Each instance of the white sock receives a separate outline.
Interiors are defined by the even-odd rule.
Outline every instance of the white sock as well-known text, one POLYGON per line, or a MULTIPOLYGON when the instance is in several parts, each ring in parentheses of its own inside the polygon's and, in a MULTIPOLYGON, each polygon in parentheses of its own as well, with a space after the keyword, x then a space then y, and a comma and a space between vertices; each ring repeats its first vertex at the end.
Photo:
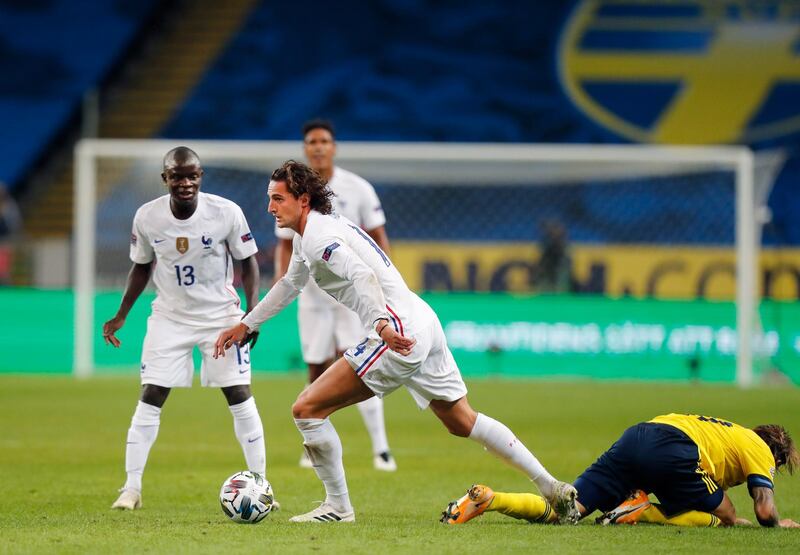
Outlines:
POLYGON ((149 452, 158 434, 160 419, 161 408, 139 401, 135 410, 127 436, 126 453, 126 468, 127 478, 124 489, 134 489, 141 492, 142 488, 142 478, 149 452))
POLYGON ((235 405, 230 405, 229 408, 233 416, 235 434, 242 448, 248 469, 253 472, 265 475, 265 443, 262 422, 253 396, 243 402, 235 405))
POLYGON ((356 404, 359 410, 371 439, 373 452, 374 456, 389 451, 389 447, 385 428, 384 419, 383 402, 381 398, 376 396, 356 404))
POLYGON ((486 449, 527 475, 538 487, 545 497, 552 495, 555 478, 549 474, 545 468, 525 446, 522 442, 517 439, 509 428, 500 422, 478 412, 476 421, 469 438, 483 445, 486 449))
POLYGON ((342 512, 349 512, 353 510, 349 498, 342 459, 342 447, 340 439, 330 420, 326 419, 295 419, 295 423, 304 439, 304 447, 319 478, 323 483, 326 491, 326 502, 336 510, 342 512))

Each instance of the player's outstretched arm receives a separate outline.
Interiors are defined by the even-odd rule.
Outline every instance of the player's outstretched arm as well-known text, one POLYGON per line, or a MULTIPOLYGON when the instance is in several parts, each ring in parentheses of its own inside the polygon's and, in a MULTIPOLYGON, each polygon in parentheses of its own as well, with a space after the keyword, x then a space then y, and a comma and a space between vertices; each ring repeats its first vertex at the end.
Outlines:
POLYGON ((122 344, 115 334, 124 324, 130 310, 146 286, 152 273, 152 262, 143 264, 137 263, 133 264, 128 275, 126 286, 120 306, 115 316, 103 324, 103 337, 106 344, 110 344, 117 348, 122 344))
MULTIPOLYGON (((255 254, 242 260, 242 281, 245 292, 245 316, 259 303, 259 293, 260 273, 255 254)), ((250 333, 241 341, 240 346, 249 343, 251 350, 255 346, 259 333, 257 330, 250 333)))

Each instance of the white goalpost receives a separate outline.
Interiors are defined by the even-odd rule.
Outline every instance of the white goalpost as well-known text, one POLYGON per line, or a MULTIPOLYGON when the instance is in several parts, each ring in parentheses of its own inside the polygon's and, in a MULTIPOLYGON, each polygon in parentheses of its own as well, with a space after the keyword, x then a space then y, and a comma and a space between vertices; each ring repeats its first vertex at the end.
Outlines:
MULTIPOLYGON (((563 187, 630 180, 634 176, 667 177, 709 171, 730 175, 732 246, 735 246, 735 287, 737 350, 736 361, 736 383, 745 388, 753 383, 754 332, 757 320, 758 294, 757 270, 759 246, 757 239, 754 155, 749 148, 736 146, 672 147, 641 145, 605 145, 386 143, 338 142, 337 164, 354 171, 376 184, 386 181, 399 188, 406 187, 416 196, 420 214, 436 206, 437 199, 425 197, 427 188, 449 187, 452 196, 459 197, 472 187, 512 187, 515 191, 530 187, 563 187)), ((106 228, 112 224, 129 230, 137 206, 165 192, 158 179, 163 154, 178 145, 185 145, 197 151, 205 167, 215 166, 228 172, 232 188, 240 184, 264 213, 266 183, 271 170, 287 159, 303 159, 300 142, 245 141, 83 139, 76 146, 73 249, 73 285, 75 296, 73 373, 81 378, 92 374, 95 367, 94 342, 99 330, 95 329, 94 301, 97 285, 118 287, 124 283, 128 243, 118 244, 112 256, 102 242, 120 242, 106 228)))

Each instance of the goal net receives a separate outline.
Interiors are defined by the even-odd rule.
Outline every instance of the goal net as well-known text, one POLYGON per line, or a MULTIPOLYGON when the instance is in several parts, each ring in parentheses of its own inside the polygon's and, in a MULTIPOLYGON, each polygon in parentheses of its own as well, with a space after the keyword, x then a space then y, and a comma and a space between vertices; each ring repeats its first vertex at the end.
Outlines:
MULTIPOLYGON (((758 260, 754 158, 749 149, 738 147, 697 147, 380 143, 338 143, 337 164, 364 177, 375 186, 385 209, 393 260, 412 288, 430 294, 457 358, 482 357, 480 364, 493 364, 492 353, 506 353, 520 365, 546 369, 552 360, 557 374, 581 374, 563 368, 597 365, 645 365, 673 356, 686 368, 707 356, 744 386, 753 382, 754 355, 776 349, 774 337, 758 326, 758 260), (696 305, 700 298, 706 315, 681 321, 696 305), (494 297, 480 319, 470 316, 494 297)), ((274 219, 266 212, 266 188, 271 171, 288 158, 303 160, 300 142, 171 141, 83 140, 77 147, 74 245, 75 333, 74 373, 87 376, 97 365, 97 326, 94 305, 97 291, 121 291, 130 267, 128 252, 132 218, 139 205, 167 192, 160 179, 162 154, 181 143, 196 150, 205 168, 203 190, 229 198, 242 207, 257 240, 264 287, 271 281, 274 219)), ((609 376, 627 376, 613 370, 609 376)))

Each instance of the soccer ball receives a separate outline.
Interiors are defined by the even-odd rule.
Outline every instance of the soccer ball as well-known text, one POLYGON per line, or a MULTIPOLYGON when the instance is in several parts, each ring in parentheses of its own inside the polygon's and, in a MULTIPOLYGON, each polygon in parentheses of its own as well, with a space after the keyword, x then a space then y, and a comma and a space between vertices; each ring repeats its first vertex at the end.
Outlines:
POLYGON ((257 523, 264 519, 273 509, 274 497, 270 483, 262 475, 248 471, 241 471, 233 475, 224 481, 220 493, 220 502, 223 512, 233 521, 239 523, 257 523))

